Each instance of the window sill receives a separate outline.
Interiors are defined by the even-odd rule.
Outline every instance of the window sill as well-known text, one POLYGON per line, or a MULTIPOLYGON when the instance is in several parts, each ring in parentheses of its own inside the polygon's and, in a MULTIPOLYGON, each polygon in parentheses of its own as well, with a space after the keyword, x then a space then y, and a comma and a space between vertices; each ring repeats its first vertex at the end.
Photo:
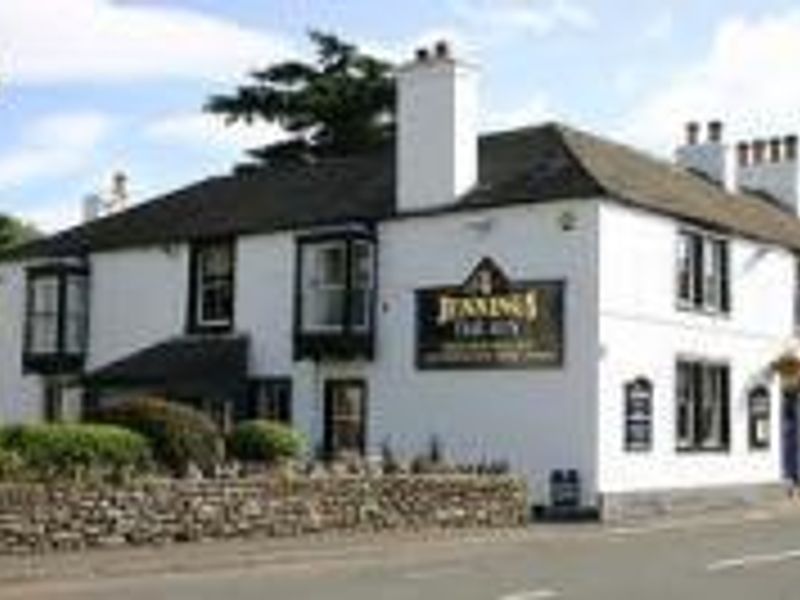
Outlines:
POLYGON ((676 453, 680 455, 713 454, 730 454, 730 447, 724 447, 713 448, 701 447, 680 447, 676 448, 676 453))
POLYGON ((732 311, 730 309, 726 310, 722 310, 699 307, 693 305, 685 304, 678 302, 675 307, 678 312, 712 318, 717 318, 725 320, 730 320, 732 311))

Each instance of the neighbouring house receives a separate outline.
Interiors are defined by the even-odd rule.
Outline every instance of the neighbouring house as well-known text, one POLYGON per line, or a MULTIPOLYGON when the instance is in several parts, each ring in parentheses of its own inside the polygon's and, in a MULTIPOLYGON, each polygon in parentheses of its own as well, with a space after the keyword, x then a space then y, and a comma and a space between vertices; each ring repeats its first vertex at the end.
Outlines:
POLYGON ((359 156, 211 178, 7 253, 0 267, 0 419, 13 422, 76 417, 95 406, 144 393, 202 406, 224 425, 243 418, 263 417, 292 422, 323 451, 377 455, 386 444, 402 457, 422 453, 435 436, 448 456, 461 461, 504 460, 529 479, 534 504, 553 502, 555 484, 579 481, 581 505, 602 508, 630 498, 667 496, 682 490, 718 493, 772 489, 797 475, 797 395, 798 259, 800 248, 798 153, 796 136, 729 146, 719 122, 702 129, 692 123, 674 165, 559 123, 479 136, 475 70, 439 43, 400 69, 397 145, 359 156))

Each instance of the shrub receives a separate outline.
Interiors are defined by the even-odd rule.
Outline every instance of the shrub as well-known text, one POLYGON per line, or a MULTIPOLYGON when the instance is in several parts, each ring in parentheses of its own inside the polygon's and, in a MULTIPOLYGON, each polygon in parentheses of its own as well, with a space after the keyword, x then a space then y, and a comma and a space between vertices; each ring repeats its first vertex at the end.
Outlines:
POLYGON ((124 472, 143 470, 149 465, 150 451, 147 441, 141 436, 123 428, 105 425, 69 424, 14 425, 0 432, 0 446, 6 451, 17 455, 24 465, 37 476, 48 478, 76 478, 86 474, 119 475, 124 472))
POLYGON ((155 460, 161 465, 179 475, 186 474, 191 464, 210 474, 221 461, 222 440, 217 427, 205 414, 188 406, 153 398, 145 398, 127 401, 99 411, 94 418, 100 422, 114 424, 128 428, 144 436, 150 442, 155 460))
POLYGON ((0 481, 14 480, 20 477, 24 471, 24 463, 17 453, 0 447, 0 481))
POLYGON ((303 435, 295 429, 281 423, 263 420, 254 420, 241 423, 234 431, 229 439, 229 451, 232 457, 244 462, 261 462, 269 464, 273 464, 285 459, 298 458, 306 451, 306 441, 303 435))

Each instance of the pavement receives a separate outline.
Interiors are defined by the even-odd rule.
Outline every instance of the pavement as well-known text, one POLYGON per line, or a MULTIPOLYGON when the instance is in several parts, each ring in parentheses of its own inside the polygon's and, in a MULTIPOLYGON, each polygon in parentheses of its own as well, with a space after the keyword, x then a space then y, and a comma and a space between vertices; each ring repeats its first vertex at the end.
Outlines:
POLYGON ((393 600, 437 598, 468 600, 531 600, 555 598, 604 600, 647 599, 800 600, 800 504, 767 509, 621 526, 594 524, 566 525, 536 525, 519 530, 439 532, 322 537, 287 540, 258 540, 179 545, 155 549, 121 549, 112 551, 27 557, 0 557, 0 600, 225 600, 304 599, 393 600))

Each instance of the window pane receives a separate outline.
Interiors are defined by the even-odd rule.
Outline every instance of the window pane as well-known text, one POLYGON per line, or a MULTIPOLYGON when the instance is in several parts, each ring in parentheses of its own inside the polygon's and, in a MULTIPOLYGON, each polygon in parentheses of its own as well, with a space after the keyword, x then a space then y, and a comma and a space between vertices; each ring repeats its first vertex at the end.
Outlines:
POLYGON ((691 374, 690 365, 686 363, 678 363, 676 375, 677 427, 677 443, 679 447, 687 447, 691 445, 692 441, 692 420, 691 383, 691 374))
POLYGON ((677 278, 678 296, 679 300, 686 302, 690 302, 692 298, 692 260, 691 237, 683 231, 679 236, 677 264, 677 278))
POLYGON ((31 289, 33 296, 31 305, 34 313, 40 313, 44 312, 53 313, 58 312, 59 302, 58 298, 59 294, 59 282, 57 276, 40 277, 35 278, 32 282, 31 289))
POLYGON ((311 318, 310 324, 317 327, 341 327, 343 322, 345 299, 345 289, 317 289, 312 295, 310 299, 313 310, 311 318))
POLYGON ((364 329, 369 326, 370 318, 370 300, 372 296, 371 290, 367 289, 362 289, 358 290, 354 290, 351 295, 350 312, 351 323, 354 328, 359 329, 364 329))
POLYGON ((372 287, 373 271, 373 253, 372 244, 365 242, 356 242, 353 247, 353 261, 352 284, 354 288, 363 289, 368 289, 372 287))
POLYGON ((341 244, 327 245, 319 248, 317 256, 317 284, 321 286, 340 286, 344 287, 346 280, 346 250, 345 246, 342 242, 341 244))
POLYGON ((230 323, 233 317, 233 246, 228 243, 221 243, 216 245, 199 248, 197 256, 197 322, 201 325, 226 325, 230 323))
POLYGON ((57 314, 44 314, 32 316, 30 323, 28 351, 34 354, 53 354, 58 352, 58 321, 57 314))

